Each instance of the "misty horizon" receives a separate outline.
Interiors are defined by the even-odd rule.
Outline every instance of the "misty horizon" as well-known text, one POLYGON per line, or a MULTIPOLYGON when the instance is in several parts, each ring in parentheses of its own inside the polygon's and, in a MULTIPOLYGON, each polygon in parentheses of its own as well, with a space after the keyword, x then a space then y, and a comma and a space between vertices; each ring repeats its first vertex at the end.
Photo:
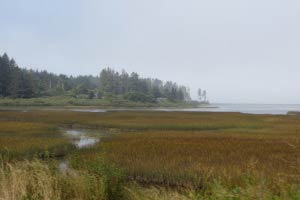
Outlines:
POLYGON ((4 0, 1 6, 3 11, 0 15, 1 30, 0 35, 0 54, 7 52, 9 56, 13 57, 21 68, 44 70, 57 74, 76 75, 98 75, 103 68, 110 67, 118 71, 125 69, 128 73, 137 72, 142 77, 158 78, 164 81, 170 80, 189 87, 193 99, 197 98, 197 88, 206 89, 211 103, 254 103, 277 104, 300 104, 300 61, 297 54, 300 49, 299 27, 300 17, 299 11, 300 3, 292 0, 285 1, 231 0, 226 2, 218 0, 207 2, 192 1, 186 2, 168 0, 164 1, 99 1, 93 0, 84 2, 79 0, 62 2, 57 0, 49 2, 41 2, 37 0, 22 1, 18 0, 9 1, 4 0))

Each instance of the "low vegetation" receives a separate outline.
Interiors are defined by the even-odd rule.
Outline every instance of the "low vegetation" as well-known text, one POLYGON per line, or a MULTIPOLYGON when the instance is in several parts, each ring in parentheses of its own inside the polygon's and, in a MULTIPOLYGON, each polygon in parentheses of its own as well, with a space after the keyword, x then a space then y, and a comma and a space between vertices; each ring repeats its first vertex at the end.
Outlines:
POLYGON ((43 123, 39 122, 33 122, 11 121, 0 121, 0 147, 1 159, 4 160, 20 159, 36 157, 41 158, 56 157, 65 155, 65 153, 73 148, 69 141, 61 135, 56 127, 50 124, 43 123))
POLYGON ((123 107, 127 108, 160 107, 174 107, 193 108, 200 105, 198 102, 171 101, 168 100, 159 102, 135 101, 128 100, 121 97, 113 97, 105 99, 97 99, 77 98, 70 96, 55 96, 53 97, 41 97, 24 99, 20 98, 13 99, 9 98, 0 98, 0 109, 7 109, 9 106, 12 109, 19 109, 26 106, 26 107, 30 106, 33 109, 39 108, 37 109, 43 108, 47 109, 50 107, 76 107, 80 106, 85 107, 89 107, 114 108, 123 107))
POLYGON ((278 199, 300 199, 300 117, 296 115, 256 115, 233 113, 200 113, 178 112, 122 112, 88 113, 53 111, 33 111, 29 112, 9 111, 1 111, 0 116, 0 130, 1 154, 4 158, 8 151, 12 155, 9 160, 3 160, 0 176, 0 199, 134 199, 278 199), (65 137, 63 137, 59 128, 88 128, 98 130, 107 130, 113 133, 110 137, 102 138, 100 143, 87 149, 75 149, 65 137), (57 169, 57 162, 54 157, 63 150, 71 168, 65 174, 57 169), (49 158, 45 156, 37 156, 42 152, 48 152, 49 158), (41 182, 50 180, 41 187, 36 183, 41 182))

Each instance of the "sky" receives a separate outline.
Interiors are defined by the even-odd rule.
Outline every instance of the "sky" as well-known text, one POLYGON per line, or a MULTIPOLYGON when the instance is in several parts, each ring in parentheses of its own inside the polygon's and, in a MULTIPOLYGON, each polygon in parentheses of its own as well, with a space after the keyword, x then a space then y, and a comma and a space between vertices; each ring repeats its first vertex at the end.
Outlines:
POLYGON ((15 59, 20 67, 36 69, 44 69, 51 72, 72 75, 98 75, 103 68, 110 67, 119 70, 124 69, 129 72, 137 72, 143 77, 159 78, 163 80, 171 80, 190 87, 193 98, 196 98, 196 92, 198 88, 206 89, 210 102, 225 103, 300 103, 300 0, 294 0, 154 0, 24 0, 0 0, 0 54, 6 53, 15 59))

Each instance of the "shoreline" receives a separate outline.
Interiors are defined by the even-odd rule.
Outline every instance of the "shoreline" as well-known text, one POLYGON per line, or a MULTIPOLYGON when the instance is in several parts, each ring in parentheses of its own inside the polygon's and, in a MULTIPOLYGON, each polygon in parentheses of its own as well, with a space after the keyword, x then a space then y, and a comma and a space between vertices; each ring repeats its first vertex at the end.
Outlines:
POLYGON ((46 107, 81 108, 79 107, 86 108, 101 108, 105 109, 114 108, 173 108, 191 108, 204 107, 210 104, 205 104, 194 101, 191 102, 177 101, 149 102, 137 102, 129 101, 122 99, 82 99, 70 97, 58 96, 56 97, 48 97, 34 98, 24 99, 16 98, 18 99, 4 98, 0 99, 0 107, 46 107))

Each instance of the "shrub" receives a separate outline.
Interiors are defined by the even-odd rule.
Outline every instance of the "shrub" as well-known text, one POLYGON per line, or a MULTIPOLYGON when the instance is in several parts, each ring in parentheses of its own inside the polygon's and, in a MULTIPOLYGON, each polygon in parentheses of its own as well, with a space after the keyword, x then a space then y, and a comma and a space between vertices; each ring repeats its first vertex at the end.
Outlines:
POLYGON ((153 96, 138 92, 129 92, 124 95, 124 98, 130 101, 139 102, 147 102, 154 103, 155 101, 153 97, 153 96))

